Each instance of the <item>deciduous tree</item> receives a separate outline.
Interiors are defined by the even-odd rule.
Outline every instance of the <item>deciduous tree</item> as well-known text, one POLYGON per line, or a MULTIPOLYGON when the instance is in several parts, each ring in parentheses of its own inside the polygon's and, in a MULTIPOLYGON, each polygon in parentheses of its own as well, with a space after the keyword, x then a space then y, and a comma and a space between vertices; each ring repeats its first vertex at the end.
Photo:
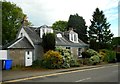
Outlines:
POLYGON ((57 22, 53 23, 52 28, 55 30, 62 31, 63 32, 67 30, 67 21, 63 21, 59 20, 60 21, 55 21, 57 22))
POLYGON ((2 1, 2 45, 4 45, 14 40, 18 31, 19 27, 20 28, 22 24, 21 23, 23 19, 23 18, 25 15, 20 7, 19 7, 15 4, 10 2, 4 1, 2 1))

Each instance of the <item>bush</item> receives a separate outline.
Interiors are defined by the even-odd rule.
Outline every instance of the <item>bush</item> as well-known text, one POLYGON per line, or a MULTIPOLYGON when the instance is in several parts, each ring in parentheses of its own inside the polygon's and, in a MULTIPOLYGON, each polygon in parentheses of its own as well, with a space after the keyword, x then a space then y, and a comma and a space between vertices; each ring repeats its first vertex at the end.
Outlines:
POLYGON ((42 67, 42 61, 44 60, 40 60, 36 59, 38 60, 33 61, 32 67, 38 67, 36 68, 42 67))
POLYGON ((51 50, 50 50, 44 54, 43 61, 43 66, 46 68, 53 68, 51 69, 57 68, 61 68, 63 63, 63 58, 60 54, 59 52, 51 50))
POLYGON ((90 64, 95 65, 99 63, 100 63, 100 59, 98 55, 95 55, 93 56, 89 59, 90 63, 90 64))
POLYGON ((116 55, 117 62, 120 62, 120 52, 117 52, 116 55))
POLYGON ((79 65, 72 55, 69 49, 66 49, 61 47, 57 47, 56 50, 56 51, 60 52, 61 56, 62 54, 63 60, 63 66, 61 67, 65 68, 74 67, 79 65))
POLYGON ((44 52, 46 52, 50 50, 55 50, 55 34, 53 33, 46 33, 48 34, 43 34, 42 47, 43 45, 44 52))
POLYGON ((83 59, 83 65, 91 65, 89 59, 91 58, 87 58, 83 59))
POLYGON ((110 62, 108 63, 115 62, 116 62, 116 56, 115 52, 110 50, 103 49, 99 51, 100 55, 101 55, 101 59, 105 62, 110 62))
POLYGON ((88 49, 86 52, 91 56, 98 55, 97 51, 96 51, 92 49, 88 49))
POLYGON ((111 63, 116 62, 116 53, 113 51, 108 51, 107 55, 108 57, 108 62, 111 63))
POLYGON ((90 58, 92 56, 87 52, 82 52, 81 55, 82 53, 82 58, 90 58))

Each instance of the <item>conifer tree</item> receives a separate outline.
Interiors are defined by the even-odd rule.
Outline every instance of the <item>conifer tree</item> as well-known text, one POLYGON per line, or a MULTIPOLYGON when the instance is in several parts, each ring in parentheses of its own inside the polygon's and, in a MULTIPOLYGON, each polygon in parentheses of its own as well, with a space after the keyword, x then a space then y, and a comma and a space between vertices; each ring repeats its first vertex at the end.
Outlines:
POLYGON ((88 33, 89 37, 89 41, 93 40, 92 41, 94 40, 94 42, 97 42, 103 46, 105 45, 103 44, 107 45, 105 44, 110 44, 112 40, 113 34, 112 35, 110 28, 109 30, 111 23, 110 25, 107 21, 107 19, 104 14, 103 11, 100 11, 99 8, 96 8, 96 9, 92 16, 93 17, 91 21, 90 19, 91 23, 91 25, 90 25, 88 33))

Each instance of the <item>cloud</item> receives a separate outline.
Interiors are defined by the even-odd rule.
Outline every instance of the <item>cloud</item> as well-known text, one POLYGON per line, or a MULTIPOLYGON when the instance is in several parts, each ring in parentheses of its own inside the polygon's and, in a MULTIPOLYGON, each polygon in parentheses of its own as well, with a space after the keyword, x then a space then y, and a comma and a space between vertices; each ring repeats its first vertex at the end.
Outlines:
POLYGON ((89 24, 90 26, 90 19, 92 19, 92 15, 96 8, 97 7, 104 11, 104 13, 108 20, 108 22, 112 22, 112 20, 116 20, 118 18, 117 16, 118 12, 117 8, 118 4, 118 0, 8 0, 6 1, 10 1, 15 3, 22 8, 24 13, 27 14, 29 20, 36 26, 40 26, 44 24, 51 25, 56 21, 59 20, 64 20, 68 21, 69 15, 72 14, 78 13, 78 14, 84 18, 88 26, 89 24))

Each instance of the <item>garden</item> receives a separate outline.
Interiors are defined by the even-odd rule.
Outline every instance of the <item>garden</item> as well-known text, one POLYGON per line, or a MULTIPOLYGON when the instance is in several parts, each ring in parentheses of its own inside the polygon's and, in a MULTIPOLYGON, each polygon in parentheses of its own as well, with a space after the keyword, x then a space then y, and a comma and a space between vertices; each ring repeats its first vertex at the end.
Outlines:
POLYGON ((71 53, 69 49, 64 48, 60 47, 56 47, 55 50, 50 50, 46 52, 41 60, 38 60, 34 61, 32 67, 42 68, 53 69, 67 68, 74 67, 80 67, 85 65, 89 66, 91 65, 95 65, 109 63, 113 63, 117 62, 116 52, 112 51, 113 50, 102 49, 98 51, 98 52, 92 49, 89 49, 84 52, 82 52, 82 58, 77 58, 79 59, 74 58, 74 57, 71 53))

